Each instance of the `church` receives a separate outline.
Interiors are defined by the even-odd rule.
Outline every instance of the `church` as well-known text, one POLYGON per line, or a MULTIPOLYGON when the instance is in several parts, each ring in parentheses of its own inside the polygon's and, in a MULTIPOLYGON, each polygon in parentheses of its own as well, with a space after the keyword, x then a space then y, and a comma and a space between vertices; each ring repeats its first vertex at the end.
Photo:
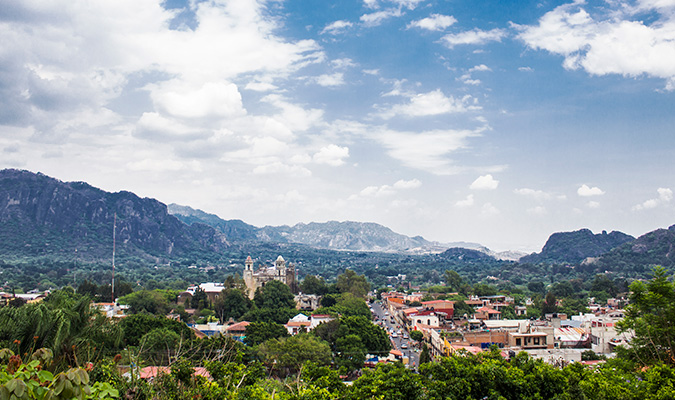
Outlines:
POLYGON ((263 266, 254 271, 253 260, 249 255, 245 262, 245 268, 243 274, 243 278, 247 288, 249 298, 253 299, 256 289, 264 286, 268 281, 277 280, 289 286, 292 292, 297 293, 297 280, 295 267, 292 263, 287 266, 284 259, 280 254, 272 266, 267 267, 263 266))

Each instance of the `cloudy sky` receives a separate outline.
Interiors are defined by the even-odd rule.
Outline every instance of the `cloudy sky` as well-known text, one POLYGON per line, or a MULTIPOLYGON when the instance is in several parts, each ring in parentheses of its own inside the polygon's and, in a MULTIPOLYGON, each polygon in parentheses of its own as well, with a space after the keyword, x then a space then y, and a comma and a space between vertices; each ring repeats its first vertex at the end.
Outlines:
POLYGON ((552 232, 589 228, 595 232, 617 230, 636 235, 675 223, 675 0, 600 1, 378 0, 215 0, 211 1, 147 0, 0 0, 0 168, 18 168, 43 173, 65 181, 84 181, 108 191, 126 190, 165 202, 192 206, 228 219, 240 219, 257 226, 345 220, 377 222, 405 235, 421 235, 430 240, 478 242, 496 250, 538 251, 552 232))

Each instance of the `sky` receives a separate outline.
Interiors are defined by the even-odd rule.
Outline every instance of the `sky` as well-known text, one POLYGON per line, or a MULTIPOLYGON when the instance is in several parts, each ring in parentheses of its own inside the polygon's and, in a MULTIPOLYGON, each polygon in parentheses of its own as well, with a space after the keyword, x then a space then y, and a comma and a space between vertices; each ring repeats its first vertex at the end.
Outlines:
POLYGON ((403 234, 440 242, 475 241, 494 250, 539 251, 551 233, 589 228, 595 232, 617 230, 636 236, 675 223, 675 0, 596 1, 372 0, 186 0, 0 0, 0 168, 18 168, 42 173, 64 181, 84 181, 107 191, 128 191, 169 204, 176 203, 258 226, 347 220, 379 223, 403 234))

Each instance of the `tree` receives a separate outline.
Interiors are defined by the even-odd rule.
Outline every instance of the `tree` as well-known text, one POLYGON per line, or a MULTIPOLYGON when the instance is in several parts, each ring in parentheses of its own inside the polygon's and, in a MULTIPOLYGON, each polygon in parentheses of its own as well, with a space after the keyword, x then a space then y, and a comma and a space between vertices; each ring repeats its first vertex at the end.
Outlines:
POLYGON ((377 399, 400 400, 409 400, 422 398, 423 390, 420 380, 413 372, 403 366, 401 362, 400 363, 384 364, 378 365, 377 369, 373 371, 368 370, 358 379, 353 383, 350 399, 377 399))
POLYGON ((431 362, 431 358, 429 350, 425 342, 422 346, 422 351, 420 355, 419 361, 420 365, 430 362, 431 362))
POLYGON ((354 271, 350 269, 346 269, 345 272, 337 277, 337 287, 340 293, 346 293, 348 292, 360 297, 364 297, 370 289, 370 285, 367 281, 365 275, 359 275, 354 271))
POLYGON ((125 304, 129 305, 131 313, 135 314, 143 312, 158 315, 166 315, 170 310, 168 301, 165 295, 159 291, 155 290, 141 290, 124 296, 119 299, 120 304, 125 304))
POLYGON ((672 326, 675 322, 675 285, 667 279, 667 273, 663 267, 658 266, 653 269, 653 278, 647 282, 636 281, 631 284, 630 304, 626 308, 625 318, 616 323, 617 331, 626 334, 634 330, 634 336, 630 342, 631 349, 626 354, 645 366, 659 361, 671 365, 675 365, 675 330, 672 326))
POLYGON ((420 342, 423 340, 424 340, 424 336, 422 332, 418 330, 413 330, 415 331, 410 332, 410 338, 415 341, 420 342))
POLYGON ((380 326, 374 324, 368 319, 362 316, 349 316, 340 319, 340 325, 338 329, 336 342, 341 337, 345 337, 349 335, 357 335, 361 340, 370 354, 387 354, 391 348, 391 343, 387 334, 380 326))
POLYGON ((221 323, 226 322, 229 318, 238 319, 243 315, 250 310, 253 305, 252 301, 244 294, 244 292, 238 289, 224 289, 214 302, 214 310, 221 323))
POLYGON ((350 334, 337 339, 335 347, 337 355, 337 364, 340 368, 344 368, 348 372, 354 371, 362 368, 365 362, 367 352, 367 348, 363 343, 358 335, 350 334))
POLYGON ((329 345, 320 339, 308 333, 302 333, 294 336, 277 339, 271 339, 261 344, 258 349, 260 354, 264 356, 267 365, 273 369, 279 370, 283 376, 288 372, 295 372, 299 370, 301 365, 307 361, 313 362, 319 365, 326 365, 330 363, 331 359, 331 351, 329 345))
POLYGON ((464 282, 464 280, 456 271, 452 270, 446 270, 445 275, 445 283, 448 288, 452 291, 458 291, 464 282))
POLYGON ((253 322, 246 327, 246 335, 244 341, 247 345, 252 346, 258 345, 268 340, 278 338, 289 336, 287 329, 281 324, 270 322, 253 322))
POLYGON ((555 296, 552 292, 548 292, 546 296, 541 310, 542 314, 556 313, 558 309, 557 304, 557 300, 555 296))
POLYGON ((192 298, 190 302, 191 307, 198 310, 201 310, 205 308, 209 308, 209 302, 208 297, 205 291, 199 287, 197 287, 192 298))
POLYGON ((295 308, 295 303, 294 296, 289 286, 285 285, 282 281, 273 280, 266 283, 263 287, 256 290, 254 298, 254 302, 258 308, 262 309, 265 308, 271 309, 288 308, 295 308))
POLYGON ((542 294, 543 295, 545 291, 545 286, 543 282, 539 281, 530 281, 527 286, 530 291, 534 293, 542 294))
POLYGON ((323 278, 312 275, 307 275, 305 277, 300 285, 300 289, 302 293, 324 295, 327 291, 327 286, 323 278))

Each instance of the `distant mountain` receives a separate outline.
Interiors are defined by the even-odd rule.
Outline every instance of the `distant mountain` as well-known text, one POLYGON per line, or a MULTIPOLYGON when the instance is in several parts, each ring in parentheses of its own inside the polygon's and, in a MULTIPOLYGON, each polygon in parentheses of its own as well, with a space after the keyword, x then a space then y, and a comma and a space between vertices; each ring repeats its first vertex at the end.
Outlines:
POLYGON ((167 210, 186 224, 191 224, 197 222, 210 225, 226 236, 230 242, 249 241, 288 243, 302 244, 317 248, 337 250, 426 253, 433 252, 441 252, 449 246, 425 240, 421 236, 411 237, 393 232, 391 229, 375 223, 366 223, 347 221, 343 222, 331 221, 323 223, 312 222, 307 224, 301 223, 291 226, 267 226, 260 228, 250 225, 238 220, 224 220, 214 215, 185 206, 170 204, 167 210))
POLYGON ((229 241, 236 242, 242 241, 259 240, 258 233, 260 229, 252 225, 250 225, 240 220, 224 220, 213 214, 209 214, 203 211, 194 209, 190 207, 178 205, 172 203, 167 206, 168 212, 175 216, 183 222, 189 225, 196 223, 202 223, 211 226, 226 236, 229 241))
POLYGON ((165 205, 154 199, 141 198, 129 192, 108 193, 82 182, 63 182, 39 173, 10 169, 0 171, 0 254, 23 256, 62 256, 67 259, 75 254, 82 259, 111 258, 113 226, 116 214, 116 237, 118 253, 153 259, 182 256, 196 252, 203 254, 215 254, 227 248, 228 243, 223 234, 205 224, 186 225, 168 213, 165 205))
POLYGON ((651 266, 658 265, 671 268, 675 266, 675 224, 666 229, 658 229, 643 235, 631 242, 626 243, 602 255, 596 262, 608 270, 623 269, 631 269, 637 272, 647 272, 651 266))
POLYGON ((596 235, 588 229, 582 229, 577 231, 555 233, 550 236, 540 253, 534 253, 520 258, 520 263, 562 263, 577 264, 589 257, 597 257, 619 246, 636 239, 635 238, 622 232, 614 231, 609 234, 605 231, 596 235))

